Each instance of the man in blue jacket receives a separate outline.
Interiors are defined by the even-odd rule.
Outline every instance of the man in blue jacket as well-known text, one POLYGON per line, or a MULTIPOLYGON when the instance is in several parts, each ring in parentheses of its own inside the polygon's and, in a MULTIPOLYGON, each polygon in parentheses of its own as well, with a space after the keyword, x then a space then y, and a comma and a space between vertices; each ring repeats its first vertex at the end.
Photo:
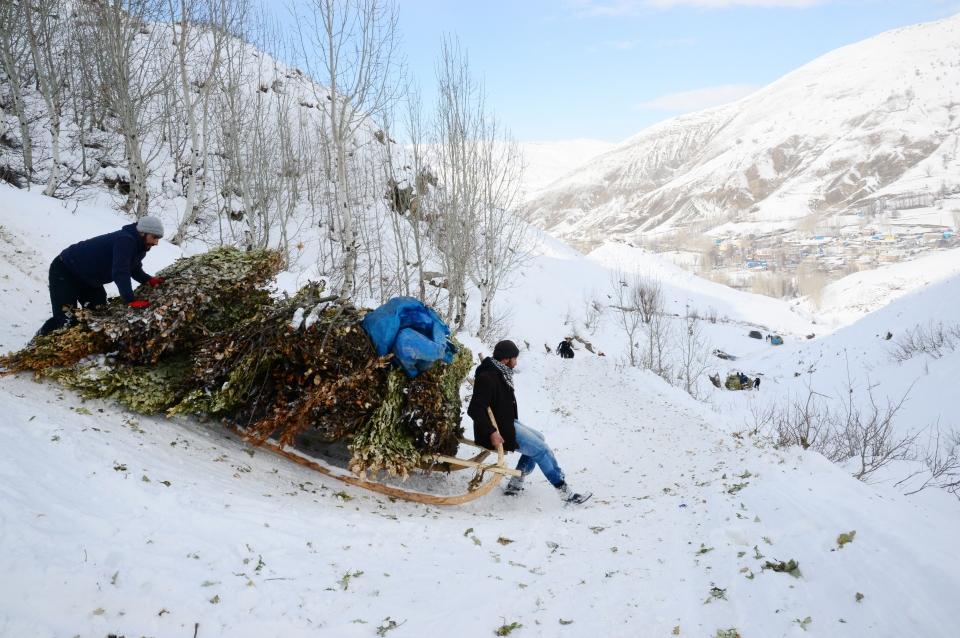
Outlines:
POLYGON ((123 226, 120 230, 79 242, 68 247, 51 263, 49 274, 49 287, 53 316, 44 323, 38 334, 44 335, 66 326, 69 321, 64 308, 94 307, 106 304, 106 291, 103 286, 111 281, 115 283, 123 300, 132 308, 141 309, 149 306, 148 300, 135 300, 131 283, 131 278, 142 284, 156 286, 163 283, 163 278, 149 276, 142 268, 142 260, 148 251, 158 243, 164 232, 161 221, 155 216, 144 216, 135 223, 123 226))

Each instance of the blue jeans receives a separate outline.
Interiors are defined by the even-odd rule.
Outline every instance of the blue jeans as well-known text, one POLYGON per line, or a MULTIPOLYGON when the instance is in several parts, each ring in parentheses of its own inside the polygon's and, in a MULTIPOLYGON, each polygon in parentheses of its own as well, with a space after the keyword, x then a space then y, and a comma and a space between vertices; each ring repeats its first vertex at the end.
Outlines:
POLYGON ((529 474, 538 466, 552 485, 556 487, 562 485, 565 481, 564 474, 557 461, 550 447, 546 442, 542 433, 521 423, 518 419, 514 423, 516 434, 516 439, 521 456, 516 467, 525 476, 529 474))

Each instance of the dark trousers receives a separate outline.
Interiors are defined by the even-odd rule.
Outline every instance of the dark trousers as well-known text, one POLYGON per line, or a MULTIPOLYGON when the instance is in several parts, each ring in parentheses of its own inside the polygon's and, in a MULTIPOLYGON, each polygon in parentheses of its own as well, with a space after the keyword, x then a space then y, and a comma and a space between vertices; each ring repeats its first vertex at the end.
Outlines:
POLYGON ((89 307, 100 306, 106 304, 106 290, 101 286, 92 286, 82 281, 72 273, 58 256, 51 264, 49 272, 49 287, 53 316, 45 322, 40 330, 39 334, 44 335, 48 334, 67 325, 69 320, 64 308, 89 307))

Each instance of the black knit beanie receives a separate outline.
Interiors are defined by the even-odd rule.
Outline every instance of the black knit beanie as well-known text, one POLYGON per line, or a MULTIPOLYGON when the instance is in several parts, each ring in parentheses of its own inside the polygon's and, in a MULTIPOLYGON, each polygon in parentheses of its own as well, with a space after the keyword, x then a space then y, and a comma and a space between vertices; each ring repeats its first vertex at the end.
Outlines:
POLYGON ((520 350, 514 342, 509 340, 502 340, 495 345, 492 357, 497 360, 503 360, 518 357, 520 353, 520 350))

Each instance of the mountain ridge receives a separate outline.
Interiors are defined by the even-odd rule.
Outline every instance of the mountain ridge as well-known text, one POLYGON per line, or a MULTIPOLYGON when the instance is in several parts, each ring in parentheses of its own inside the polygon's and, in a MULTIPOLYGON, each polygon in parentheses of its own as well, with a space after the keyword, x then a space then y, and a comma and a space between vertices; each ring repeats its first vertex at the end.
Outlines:
POLYGON ((557 236, 587 249, 609 240, 638 241, 646 235, 660 236, 693 226, 708 233, 727 223, 762 222, 790 230, 803 218, 813 215, 820 221, 875 208, 878 198, 916 192, 951 194, 960 190, 958 150, 960 146, 960 15, 940 21, 896 29, 828 53, 736 102, 670 119, 647 128, 544 189, 525 206, 526 218, 557 236))

